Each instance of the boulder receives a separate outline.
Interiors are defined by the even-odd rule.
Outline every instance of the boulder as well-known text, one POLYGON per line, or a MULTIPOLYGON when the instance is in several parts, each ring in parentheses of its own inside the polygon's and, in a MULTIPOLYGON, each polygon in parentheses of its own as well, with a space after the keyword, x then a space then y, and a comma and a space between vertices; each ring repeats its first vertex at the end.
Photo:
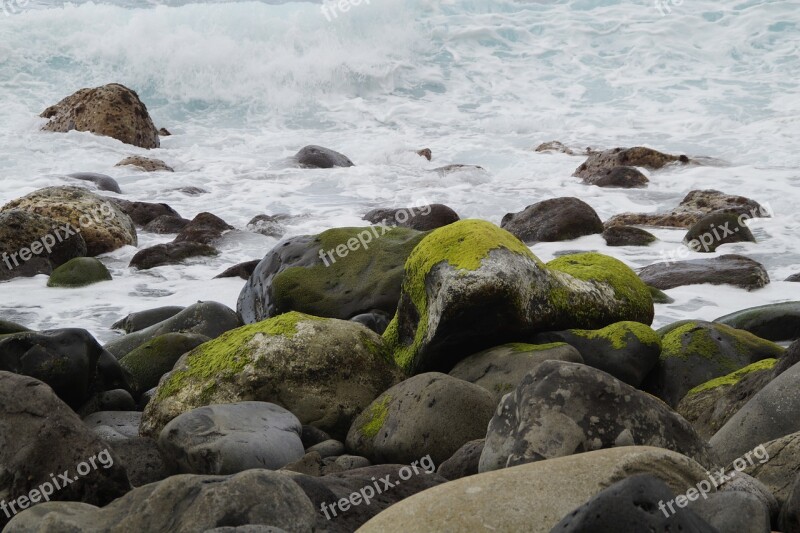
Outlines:
POLYGON ((180 414, 205 405, 251 400, 275 403, 289 410, 304 424, 312 424, 342 441, 354 418, 380 394, 399 380, 399 373, 391 362, 380 337, 366 328, 353 322, 321 318, 290 312, 271 319, 232 330, 184 355, 171 372, 160 381, 155 398, 148 403, 140 430, 141 436, 155 436, 171 420, 180 414))
POLYGON ((728 284, 748 290, 753 290, 766 286, 770 281, 768 274, 763 265, 747 257, 734 254, 728 254, 709 259, 700 259, 675 262, 671 261, 653 264, 638 271, 639 277, 646 283, 656 288, 664 290, 682 286, 706 283, 716 285, 728 284))
POLYGON ((800 431, 772 440, 763 443, 763 451, 752 464, 746 467, 743 472, 759 481, 776 500, 777 504, 783 506, 790 496, 795 479, 800 473, 800 431))
POLYGON ((782 509, 779 521, 780 529, 785 533, 800 533, 800 474, 795 479, 792 489, 782 509))
POLYGON ((322 168, 345 167, 355 166, 352 161, 344 155, 330 149, 314 145, 308 145, 303 148, 294 156, 299 166, 303 168, 322 168))
POLYGON ((79 416, 84 417, 97 412, 106 411, 130 411, 137 410, 137 404, 130 392, 124 389, 113 389, 113 390, 97 392, 85 403, 76 411, 79 416))
POLYGON ((351 318, 350 320, 361 324, 381 335, 386 329, 391 318, 388 313, 380 310, 374 310, 370 312, 357 315, 351 318))
POLYGON ((120 365, 131 375, 131 389, 137 397, 152 388, 157 386, 160 378, 172 369, 181 356, 211 339, 202 334, 173 332, 158 336, 132 350, 119 360, 120 365))
POLYGON ((130 261, 129 267, 139 270, 145 270, 161 266, 179 264, 187 259, 197 257, 211 257, 219 255, 219 251, 212 246, 195 242, 187 241, 183 242, 172 242, 164 244, 160 244, 138 251, 130 261))
POLYGON ((185 309, 185 307, 179 306, 166 306, 162 307, 131 313, 111 326, 112 329, 120 329, 128 333, 141 330, 170 318, 176 315, 185 309))
POLYGON ((255 322, 290 311, 297 311, 323 317, 345 319, 377 309, 393 315, 397 307, 404 265, 409 255, 426 234, 411 229, 377 226, 370 228, 339 228, 328 230, 316 236, 309 235, 293 237, 278 244, 263 258, 240 293, 237 308, 246 323, 255 322))
POLYGON ((648 288, 627 266, 615 259, 600 254, 590 253, 563 256, 545 265, 521 242, 509 233, 490 223, 478 220, 463 220, 431 232, 416 246, 405 264, 405 272, 396 315, 383 334, 399 366, 409 372, 448 371, 461 359, 475 351, 527 338, 538 332, 573 328, 596 329, 616 322, 628 320, 650 324, 653 316, 653 302, 648 288))
POLYGON ((72 259, 54 270, 50 276, 47 285, 49 287, 81 287, 104 281, 111 280, 112 276, 104 264, 95 258, 87 257, 81 257, 72 259))
POLYGON ((708 253, 716 251, 717 247, 723 244, 739 242, 757 242, 744 222, 745 218, 735 213, 725 212, 715 212, 704 216, 690 227, 683 240, 694 252, 708 253))
POLYGON ((473 475, 478 474, 480 458, 482 452, 485 444, 485 439, 476 439, 465 444, 460 448, 448 459, 440 464, 437 470, 438 474, 449 480, 454 480, 473 475))
POLYGON ((426 454, 430 456, 434 464, 439 464, 451 457, 464 443, 483 437, 496 405, 493 395, 479 386, 439 373, 432 372, 414 376, 394 386, 376 398, 354 421, 348 433, 346 442, 349 450, 366 457, 375 463, 408 463, 426 454))
POLYGON ((217 216, 207 212, 200 213, 183 228, 176 237, 173 242, 177 243, 182 242, 192 242, 210 245, 216 241, 227 231, 235 228, 217 216))
POLYGON ((735 329, 724 325, 701 321, 679 321, 658 330, 662 343, 662 350, 659 362, 642 385, 642 389, 660 398, 673 407, 677 406, 681 399, 694 387, 736 371, 761 360, 780 357, 784 351, 782 347, 744 331, 735 329))
POLYGON ((458 214, 448 206, 441 204, 431 204, 426 206, 402 208, 389 208, 375 209, 368 212, 362 219, 375 224, 404 227, 420 231, 427 231, 442 227, 460 220, 458 214))
POLYGON ((129 411, 125 412, 113 411, 100 411, 91 414, 83 418, 83 423, 105 441, 111 444, 138 436, 138 428, 142 417, 142 413, 138 411, 129 411))
POLYGON ((689 503, 689 509, 693 511, 702 519, 721 533, 771 533, 769 509, 754 495, 740 491, 722 491, 689 503))
POLYGON ((148 222, 143 228, 144 231, 159 234, 177 234, 191 222, 189 220, 175 215, 160 215, 148 222))
POLYGON ((509 213, 504 216, 500 226, 527 244, 543 241, 548 242, 569 240, 584 236, 603 232, 603 224, 593 208, 579 199, 572 197, 565 197, 546 200, 527 206, 524 210, 517 213, 509 213))
POLYGON ((660 169, 669 164, 674 163, 689 164, 689 159, 684 155, 677 156, 660 152, 646 147, 633 147, 631 148, 617 148, 589 154, 588 159, 576 169, 573 176, 589 179, 604 175, 618 167, 642 167, 651 170, 660 169))
POLYGON ((633 167, 625 166, 617 166, 593 175, 590 177, 584 177, 582 182, 588 185, 593 185, 601 187, 636 188, 645 187, 650 180, 640 171, 633 167))
POLYGON ((248 280, 261 260, 253 260, 234 265, 228 268, 218 275, 214 276, 214 279, 234 277, 239 277, 245 280, 248 280))
POLYGON ((163 161, 159 159, 150 158, 139 156, 129 156, 118 162, 115 166, 132 166, 146 172, 163 171, 174 172, 173 168, 169 166, 163 161))
POLYGON ((608 228, 604 229, 602 235, 608 246, 647 246, 658 239, 655 236, 645 230, 632 226, 613 226, 608 228))
POLYGON ((161 432, 158 439, 158 444, 169 470, 176 473, 209 474, 234 474, 245 470, 262 468, 276 470, 304 456, 304 449, 300 438, 301 424, 293 414, 279 406, 265 402, 239 402, 230 404, 200 407, 183 413, 170 421, 161 432))
POLYGON ((501 401, 488 427, 485 446, 481 456, 479 471, 486 472, 524 463, 546 460, 599 449, 626 446, 656 446, 679 452, 709 467, 714 465, 716 459, 705 441, 699 437, 689 423, 657 399, 626 384, 599 370, 580 364, 558 361, 547 361, 525 377, 518 387, 501 401))
POLYGON ((135 436, 108 444, 119 457, 120 464, 124 466, 127 472, 129 480, 134 487, 139 487, 166 479, 169 474, 160 451, 154 439, 135 436))
POLYGON ((112 203, 119 209, 130 217, 137 226, 145 226, 152 221, 163 215, 181 217, 176 211, 168 205, 163 203, 154 203, 124 200, 120 198, 104 197, 104 199, 112 203))
POLYGON ((145 105, 134 91, 120 84, 113 83, 95 88, 84 88, 65 98, 58 103, 47 108, 40 116, 50 120, 42 127, 42 131, 65 132, 73 130, 90 132, 97 135, 112 137, 124 143, 148 149, 160 147, 159 136, 145 105))
POLYGON ((718 318, 713 321, 747 331, 762 338, 774 341, 790 341, 800 337, 800 301, 784 302, 748 308, 718 318))
POLYGON ((103 174, 86 172, 68 174, 67 177, 78 180, 91 182, 96 186, 98 190, 114 192, 121 194, 122 192, 116 180, 109 176, 103 174))
POLYGON ((93 256, 112 251, 127 245, 137 246, 137 235, 132 220, 108 200, 80 187, 59 186, 40 189, 13 201, 0 208, 0 212, 18 209, 53 219, 58 223, 58 230, 53 230, 58 242, 79 232, 85 241, 88 255, 93 256))
POLYGON ((255 217, 248 222, 246 229, 252 232, 261 234, 270 237, 280 238, 286 231, 286 227, 281 222, 289 217, 285 215, 270 215, 262 214, 255 217))

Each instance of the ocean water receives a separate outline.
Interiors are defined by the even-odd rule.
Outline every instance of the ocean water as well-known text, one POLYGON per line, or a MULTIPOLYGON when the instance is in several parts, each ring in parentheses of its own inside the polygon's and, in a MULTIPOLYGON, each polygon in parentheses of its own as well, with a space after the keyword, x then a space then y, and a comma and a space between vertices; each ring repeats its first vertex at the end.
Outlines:
MULTIPOLYGON (((207 2, 126 0, 64 3, 45 0, 0 0, 0 204, 42 187, 70 183, 65 174, 82 171, 106 173, 119 181, 125 199, 167 202, 187 218, 208 210, 240 229, 256 214, 290 213, 286 236, 318 232, 331 227, 367 224, 360 217, 372 207, 444 202, 465 218, 477 217, 499 223, 503 215, 549 197, 576 196, 590 204, 604 220, 620 211, 657 212, 675 205, 691 189, 708 188, 748 196, 768 206, 775 216, 749 222, 758 243, 723 245, 716 253, 743 253, 765 264, 773 283, 753 293, 726 286, 695 285, 667 291, 676 302, 657 306, 655 327, 684 318, 710 319, 741 308, 800 298, 800 284, 780 281, 800 270, 798 238, 800 191, 800 1, 620 0, 403 0, 364 0, 327 19, 319 2, 207 2), (78 89, 112 82, 124 84, 139 92, 157 126, 171 130, 159 149, 148 151, 86 133, 40 133, 40 111, 78 89), (647 189, 625 190, 588 187, 571 175, 583 157, 533 152, 538 143, 555 139, 577 147, 648 146, 665 151, 714 158, 715 165, 673 168, 647 173, 652 181, 647 189), (285 159, 306 144, 320 144, 347 154, 358 166, 344 169, 312 170, 290 168, 285 159), (162 159, 175 168, 175 173, 145 173, 113 165, 131 153, 162 159), (470 170, 442 176, 430 169, 452 163, 480 165, 485 171, 470 170), (210 194, 191 197, 173 190, 187 185, 205 188, 210 194), (430 163, 413 152, 427 146, 434 152, 430 163)), ((279 240, 238 231, 225 237, 220 256, 139 272, 126 267, 137 248, 127 247, 101 257, 115 280, 81 289, 47 289, 45 275, 0 283, 0 316, 35 328, 82 327, 104 342, 115 336, 109 325, 131 311, 212 299, 234 307, 244 280, 210 278, 235 263, 262 257, 279 240)), ((617 257, 633 267, 648 265, 681 246, 684 230, 657 229, 658 243, 646 248, 608 248, 600 236, 531 247, 543 261, 569 250, 595 250, 617 257)), ((139 232, 139 248, 169 241, 172 237, 139 232)))

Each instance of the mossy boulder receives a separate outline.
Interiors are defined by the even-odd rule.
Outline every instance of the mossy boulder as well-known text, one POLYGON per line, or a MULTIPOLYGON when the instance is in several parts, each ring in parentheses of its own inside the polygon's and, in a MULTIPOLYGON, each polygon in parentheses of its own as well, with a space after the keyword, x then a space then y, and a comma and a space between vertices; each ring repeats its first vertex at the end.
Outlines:
POLYGON ((407 262, 397 312, 384 334, 399 366, 412 374, 430 370, 449 371, 457 361, 478 350, 525 339, 538 332, 573 328, 594 329, 627 319, 650 324, 653 317, 653 303, 648 289, 628 267, 618 260, 595 253, 578 254, 561 257, 545 265, 517 238, 491 223, 479 220, 463 220, 430 232, 412 252, 407 262))
POLYGON ((661 352, 661 341, 659 335, 648 326, 638 322, 625 321, 613 324, 598 330, 587 330, 575 329, 540 334, 534 339, 538 342, 563 342, 577 349, 585 364, 606 372, 632 386, 638 387, 657 363, 661 352))
POLYGON ((85 257, 72 259, 54 270, 49 279, 47 285, 49 287, 81 287, 104 281, 112 280, 112 276, 104 264, 95 258, 85 257))
POLYGON ((407 464, 429 454, 436 466, 448 459, 465 443, 483 437, 496 406, 495 397, 484 388, 444 374, 432 372, 414 376, 390 388, 373 401, 354 421, 348 433, 346 442, 348 449, 377 463, 407 464))
POLYGON ((143 436, 154 436, 171 420, 183 412, 205 405, 246 401, 262 401, 278 404, 295 414, 302 423, 314 426, 339 439, 343 439, 353 419, 382 392, 400 380, 401 375, 389 357, 379 336, 361 325, 353 322, 315 317, 295 312, 291 312, 267 320, 232 330, 184 355, 176 364, 173 370, 161 379, 154 398, 147 405, 140 430, 143 436))
POLYGON ((237 309, 246 323, 252 323, 290 311, 296 311, 322 317, 345 319, 377 309, 393 315, 399 298, 404 265, 410 253, 426 234, 408 228, 376 226, 371 228, 357 227, 331 229, 315 236, 309 235, 293 237, 277 245, 262 259, 240 293, 237 309))
POLYGON ((773 370, 778 360, 769 358, 759 361, 728 374, 699 385, 690 390, 679 403, 676 410, 687 420, 691 423, 700 436, 708 440, 746 403, 773 378, 773 370))
POLYGON ((725 325, 708 322, 687 320, 674 323, 658 330, 662 343, 662 349, 659 362, 643 383, 642 388, 660 398, 674 408, 681 400, 692 388, 716 378, 724 376, 763 359, 778 358, 783 354, 784 348, 743 330, 738 330, 725 325))
POLYGON ((718 318, 713 321, 739 329, 748 331, 762 338, 774 341, 789 341, 800 337, 800 302, 795 301, 791 302, 784 302, 748 308, 718 318))
POLYGON ((172 369, 181 356, 211 339, 207 336, 190 333, 179 333, 175 332, 161 335, 141 345, 120 359, 120 365, 132 375, 132 392, 137 396, 158 385, 159 379, 172 369))
POLYGON ((457 363, 448 375, 480 386, 492 393, 497 404, 505 394, 514 390, 526 374, 534 370, 545 360, 560 360, 581 363, 585 362, 577 350, 563 341, 543 344, 510 343, 487 349, 469 356, 457 363))

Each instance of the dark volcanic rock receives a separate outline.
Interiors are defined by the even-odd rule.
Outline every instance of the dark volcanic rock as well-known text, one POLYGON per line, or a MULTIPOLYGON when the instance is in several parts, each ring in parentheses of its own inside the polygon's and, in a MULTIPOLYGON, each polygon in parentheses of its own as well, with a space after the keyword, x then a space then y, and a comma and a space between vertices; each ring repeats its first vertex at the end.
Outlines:
POLYGON ((602 235, 608 246, 646 246, 657 240, 655 236, 645 230, 631 226, 612 226, 604 230, 602 235))
POLYGON ((207 341, 211 338, 201 334, 172 332, 163 334, 141 345, 127 354, 119 360, 120 365, 130 373, 132 392, 138 397, 150 389, 157 386, 160 378, 172 369, 181 356, 207 341))
POLYGON ((135 224, 139 226, 144 226, 161 215, 181 216, 176 211, 166 204, 162 203, 135 202, 117 198, 104 197, 109 201, 115 205, 132 219, 135 224))
POLYGON ((73 173, 68 175, 68 177, 79 180, 93 182, 99 190, 120 193, 122 192, 116 180, 109 176, 97 173, 81 172, 79 173, 73 173))
POLYGON ((576 198, 570 197, 563 197, 543 201, 526 207, 523 211, 516 213, 509 213, 504 216, 500 226, 528 244, 540 241, 550 242, 575 239, 581 236, 599 233, 603 233, 603 224, 594 210, 586 203, 576 198))
POLYGON ((186 259, 194 257, 209 256, 215 256, 219 254, 218 250, 212 246, 195 242, 187 241, 182 242, 174 242, 156 245, 148 248, 143 249, 136 253, 128 266, 142 270, 167 265, 179 264, 186 259))
POLYGON ((746 225, 742 223, 746 218, 734 213, 716 212, 703 217, 690 228, 683 240, 693 251, 706 253, 716 251, 717 247, 723 244, 738 242, 757 242, 746 225))
POLYGON ((284 225, 280 222, 290 217, 287 215, 271 215, 261 214, 263 215, 258 215, 249 221, 246 229, 250 231, 271 237, 279 238, 285 233, 286 229, 284 225))
POLYGON ((184 227, 176 237, 173 242, 177 243, 182 242, 192 242, 210 245, 212 244, 227 231, 235 228, 217 216, 207 212, 201 212, 191 222, 184 227))
POLYGON ((112 137, 124 143, 149 149, 160 147, 159 135, 149 115, 146 107, 135 92, 120 84, 114 83, 91 89, 85 88, 80 90, 56 104, 47 108, 40 116, 49 120, 41 130, 54 132, 89 131, 95 134, 112 137))
POLYGON ((172 317, 184 310, 186 307, 178 306, 165 306, 138 312, 131 313, 111 326, 112 329, 121 329, 128 333, 141 330, 172 317))
POLYGON ((643 147, 635 147, 631 148, 617 148, 591 154, 586 161, 575 170, 573 176, 589 179, 604 175, 608 172, 619 167, 642 167, 652 170, 657 170, 668 164, 677 162, 685 164, 690 160, 684 155, 678 156, 662 153, 652 149, 643 147))
POLYGON ((160 215, 146 224, 142 229, 145 231, 161 234, 176 234, 182 231, 190 222, 189 220, 175 215, 160 215))
POLYGON ((249 279, 258 264, 261 260, 253 260, 238 264, 228 268, 224 271, 213 278, 239 277, 246 280, 249 279))
POLYGON ((748 331, 762 338, 774 341, 789 341, 800 337, 800 301, 764 305, 745 309, 718 318, 713 321, 736 328, 748 331))
POLYGON ((650 180, 641 172, 633 167, 620 166, 614 167, 598 174, 582 178, 585 184, 603 187, 636 188, 639 187, 645 187, 650 180))
POLYGON ((324 147, 314 145, 310 145, 301 149, 295 156, 299 165, 305 168, 322 168, 345 167, 354 166, 353 162, 344 155, 324 147))
POLYGON ((759 263, 744 256, 733 254, 729 254, 710 259, 700 259, 683 261, 658 263, 645 267, 638 272, 639 276, 645 283, 658 289, 665 290, 681 286, 707 283, 715 285, 721 285, 726 284, 750 290, 761 288, 767 285, 770 281, 766 269, 759 263))
POLYGON ((485 439, 478 439, 466 443, 448 459, 438 466, 437 473, 448 480, 458 479, 472 475, 478 474, 479 463, 481 454, 485 444, 485 439))
POLYGON ((460 220, 458 214, 446 205, 440 204, 432 204, 427 206, 404 208, 387 208, 371 210, 362 218, 372 223, 405 227, 421 231, 426 231, 447 225, 460 220))

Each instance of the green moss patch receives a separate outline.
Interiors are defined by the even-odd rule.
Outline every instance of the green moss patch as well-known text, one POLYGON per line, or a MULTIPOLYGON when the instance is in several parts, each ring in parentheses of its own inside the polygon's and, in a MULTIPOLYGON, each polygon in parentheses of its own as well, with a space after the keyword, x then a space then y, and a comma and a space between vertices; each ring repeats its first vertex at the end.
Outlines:
POLYGON ((391 395, 386 395, 378 402, 374 403, 368 408, 369 412, 367 422, 362 425, 360 429, 361 433, 367 438, 372 439, 377 436, 384 424, 388 415, 388 407, 391 400, 391 395))
POLYGON ((503 347, 509 347, 514 353, 535 352, 549 350, 565 346, 567 346, 567 343, 561 342, 552 342, 554 343, 538 344, 514 343, 509 343, 502 346, 503 347))
POLYGON ((764 359, 740 369, 722 377, 716 378, 695 387, 686 394, 691 395, 722 386, 731 386, 736 384, 745 376, 753 372, 772 369, 778 361, 777 359, 764 359))
POLYGON ((574 335, 592 340, 597 339, 602 339, 608 341, 614 349, 622 349, 626 347, 631 336, 635 337, 642 344, 660 344, 661 340, 657 333, 648 326, 638 322, 628 321, 622 321, 598 330, 568 330, 574 335))

